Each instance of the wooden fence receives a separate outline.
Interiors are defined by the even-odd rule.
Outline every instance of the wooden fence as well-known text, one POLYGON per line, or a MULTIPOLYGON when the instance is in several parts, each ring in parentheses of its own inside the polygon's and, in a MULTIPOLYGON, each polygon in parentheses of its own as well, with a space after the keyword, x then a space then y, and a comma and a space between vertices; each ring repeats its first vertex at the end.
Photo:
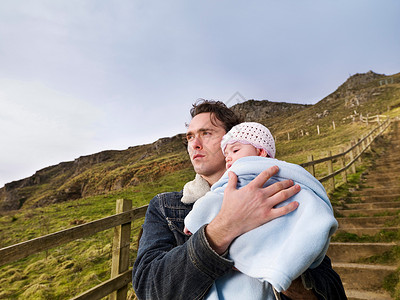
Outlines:
POLYGON ((371 123, 378 122, 376 123, 381 124, 381 121, 387 118, 386 117, 385 115, 378 115, 372 116, 370 117, 368 113, 366 117, 364 117, 361 113, 360 116, 360 121, 368 124, 371 123))
MULTIPOLYGON (((326 163, 327 165, 327 175, 326 175, 317 179, 322 183, 328 181, 328 186, 331 190, 335 190, 335 176, 342 174, 342 180, 347 183, 347 171, 350 167, 352 173, 356 173, 356 161, 360 159, 362 154, 368 149, 375 138, 379 136, 387 129, 390 124, 390 119, 387 117, 385 121, 370 131, 368 134, 357 141, 353 141, 349 149, 346 150, 342 149, 341 153, 334 155, 329 150, 329 156, 327 157, 316 160, 313 159, 313 155, 308 155, 308 162, 300 164, 300 165, 305 168, 315 177, 316 175, 315 167, 317 164, 326 163), (340 168, 335 171, 334 170, 334 163, 338 163, 340 168), (350 160, 347 163, 346 160, 350 160)), ((374 116, 373 119, 378 120, 383 116, 374 116)))
POLYGON ((87 237, 99 232, 112 228, 114 228, 114 234, 112 252, 112 257, 111 278, 108 280, 79 295, 72 299, 91 299, 100 299, 110 294, 110 299, 126 299, 128 287, 132 279, 132 269, 129 268, 129 252, 131 229, 131 224, 136 219, 144 217, 148 205, 132 209, 132 202, 127 200, 119 199, 116 206, 116 214, 111 216, 107 217, 74 227, 17 244, 0 249, 0 266, 7 264, 26 257, 67 243, 78 239, 87 237))
MULTIPOLYGON (((136 219, 144 217, 148 205, 132 209, 132 202, 124 199, 118 199, 116 207, 116 214, 111 216, 107 217, 64 230, 0 249, 0 266, 7 264, 26 257, 78 239, 83 238, 114 227, 114 234, 112 252, 112 257, 111 278, 108 280, 73 298, 74 300, 93 299, 100 299, 110 294, 110 299, 126 299, 127 295, 127 291, 132 279, 132 271, 129 264, 129 252, 130 246, 131 224, 136 219)), ((354 174, 355 172, 355 162, 359 159, 362 154, 371 144, 375 138, 383 133, 390 123, 389 117, 387 120, 375 128, 367 135, 361 139, 347 150, 335 155, 316 160, 310 155, 309 161, 300 165, 306 168, 315 176, 315 165, 326 162, 328 163, 328 172, 329 174, 319 179, 320 182, 330 180, 334 188, 334 177, 343 172, 346 179, 346 170, 351 167, 354 174), (340 161, 341 167, 338 171, 333 171, 333 165, 334 161, 340 161), (346 165, 345 158, 349 154, 350 160, 346 165)))

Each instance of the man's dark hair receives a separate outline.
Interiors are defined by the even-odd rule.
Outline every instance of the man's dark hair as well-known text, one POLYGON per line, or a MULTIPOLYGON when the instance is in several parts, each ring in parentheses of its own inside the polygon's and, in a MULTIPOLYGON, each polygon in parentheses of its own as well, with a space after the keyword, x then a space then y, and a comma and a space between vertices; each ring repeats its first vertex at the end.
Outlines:
POLYGON ((222 122, 227 133, 234 125, 241 123, 241 119, 230 109, 221 101, 207 100, 201 99, 192 105, 190 112, 192 118, 201 113, 211 113, 211 121, 213 125, 218 125, 214 123, 216 118, 217 119, 222 122))

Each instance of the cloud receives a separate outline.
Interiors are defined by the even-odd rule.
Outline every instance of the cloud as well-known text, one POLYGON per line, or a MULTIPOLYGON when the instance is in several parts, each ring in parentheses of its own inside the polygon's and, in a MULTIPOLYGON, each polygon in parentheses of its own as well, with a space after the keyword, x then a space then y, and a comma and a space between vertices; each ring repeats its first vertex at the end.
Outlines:
POLYGON ((11 179, 17 179, 31 175, 38 169, 68 159, 72 159, 92 149, 95 136, 95 125, 102 116, 102 112, 96 107, 83 100, 56 91, 38 82, 27 82, 12 80, 0 79, 0 129, 2 141, 0 151, 0 166, 9 165, 7 173, 2 166, 0 172, 0 186, 11 179), (23 169, 25 174, 19 174, 23 169), (18 177, 13 177, 18 174, 18 177))

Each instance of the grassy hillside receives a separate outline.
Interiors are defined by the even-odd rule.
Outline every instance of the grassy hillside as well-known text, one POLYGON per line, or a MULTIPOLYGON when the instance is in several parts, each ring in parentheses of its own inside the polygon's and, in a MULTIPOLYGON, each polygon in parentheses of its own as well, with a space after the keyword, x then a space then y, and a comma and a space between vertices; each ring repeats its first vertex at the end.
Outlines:
MULTIPOLYGON (((114 214, 116 198, 131 199, 134 207, 147 204, 154 195, 160 192, 180 190, 186 182, 193 178, 194 174, 182 143, 182 137, 178 136, 162 139, 152 144, 134 147, 124 151, 108 151, 90 156, 82 157, 73 162, 65 163, 39 171, 31 178, 10 184, 8 188, 19 186, 16 190, 19 210, 3 211, 0 215, 0 248, 64 229, 114 214)), ((349 147, 350 141, 370 131, 377 124, 360 123, 358 114, 353 121, 354 110, 364 115, 369 114, 383 113, 393 117, 400 116, 400 73, 389 77, 394 79, 394 83, 380 85, 379 80, 386 77, 379 75, 373 76, 366 81, 359 78, 351 78, 336 91, 315 105, 296 109, 290 113, 290 117, 286 114, 271 115, 266 119, 255 119, 268 126, 277 138, 277 158, 296 163, 306 162, 307 155, 313 154, 315 158, 326 156, 327 149, 337 153, 340 149, 349 147), (316 125, 320 125, 320 135, 316 130, 316 125), (331 126, 335 120, 336 130, 331 126)), ((109 278, 110 274, 112 230, 110 230, 27 258, 0 268, 0 299, 65 299, 78 294, 109 278)), ((349 185, 341 188, 331 197, 338 203, 352 184, 357 184, 357 179, 364 167, 360 166, 357 173, 350 181, 349 185)), ((132 262, 136 255, 135 239, 141 220, 134 225, 131 247, 131 256, 132 262)))
POLYGON ((105 151, 95 154, 81 157, 71 162, 64 162, 54 166, 48 167, 37 172, 31 177, 6 184, 0 191, 0 213, 6 211, 47 205, 94 195, 104 194, 136 186, 143 182, 152 181, 164 175, 190 166, 181 135, 177 135, 173 137, 161 139, 152 144, 137 146, 121 151, 105 151))
MULTIPOLYGON (((0 299, 67 299, 84 291, 110 277, 111 259, 111 244, 113 233, 111 229, 87 238, 72 242, 44 253, 37 254, 0 268, 0 299)), ((132 200, 134 207, 145 205, 156 194, 162 192, 182 189, 184 183, 192 179, 194 174, 190 167, 159 178, 148 184, 140 184, 122 191, 99 196, 93 196, 38 208, 17 211, 0 217, 0 248, 39 236, 50 233, 101 218, 115 213, 116 199, 123 198, 132 200)), ((133 239, 131 243, 131 254, 132 262, 136 254, 136 239, 139 227, 143 220, 138 220, 133 227, 133 239)))

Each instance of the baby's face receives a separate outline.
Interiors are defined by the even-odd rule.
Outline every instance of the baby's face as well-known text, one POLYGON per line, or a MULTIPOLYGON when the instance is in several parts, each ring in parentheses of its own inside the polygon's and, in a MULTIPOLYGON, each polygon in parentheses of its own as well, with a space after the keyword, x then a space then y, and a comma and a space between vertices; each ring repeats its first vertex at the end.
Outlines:
POLYGON ((258 156, 259 154, 259 149, 258 149, 253 146, 249 144, 244 144, 237 142, 235 142, 235 143, 227 145, 224 152, 226 164, 226 169, 229 169, 231 166, 237 159, 248 156, 258 156))

